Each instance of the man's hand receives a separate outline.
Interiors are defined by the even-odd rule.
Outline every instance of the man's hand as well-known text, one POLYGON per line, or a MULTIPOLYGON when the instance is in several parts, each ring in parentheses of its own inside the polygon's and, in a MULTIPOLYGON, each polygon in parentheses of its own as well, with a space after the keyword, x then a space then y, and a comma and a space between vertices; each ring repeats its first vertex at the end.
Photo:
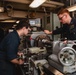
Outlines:
MULTIPOLYGON (((22 59, 19 59, 19 65, 20 65, 24 63, 24 59, 20 58, 22 59)), ((21 52, 19 52, 17 53, 19 57, 22 57, 23 55, 23 53, 21 52)))
POLYGON ((22 56, 24 54, 21 52, 16 53, 19 55, 17 56, 22 56))
POLYGON ((51 33, 49 30, 45 30, 43 31, 47 34, 52 34, 52 30, 51 33))
POLYGON ((16 58, 11 60, 12 63, 22 65, 24 63, 24 59, 21 58, 22 57, 23 53, 22 52, 18 52, 17 54, 20 58, 20 59, 18 59, 16 58))

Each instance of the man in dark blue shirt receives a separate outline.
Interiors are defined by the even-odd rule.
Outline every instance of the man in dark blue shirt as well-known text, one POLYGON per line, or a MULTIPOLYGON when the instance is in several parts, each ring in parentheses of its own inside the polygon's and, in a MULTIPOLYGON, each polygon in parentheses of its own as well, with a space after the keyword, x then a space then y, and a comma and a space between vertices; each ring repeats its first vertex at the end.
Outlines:
POLYGON ((43 31, 47 34, 54 34, 52 35, 59 34, 63 34, 63 37, 68 39, 69 40, 76 40, 76 19, 71 17, 69 11, 66 9, 62 9, 58 12, 58 16, 60 21, 63 25, 63 27, 59 28, 56 30, 51 31, 51 32, 47 30, 45 30, 43 31))
POLYGON ((20 43, 20 37, 28 34, 29 30, 30 30, 30 26, 25 20, 21 20, 17 26, 16 25, 16 30, 8 34, 3 40, 0 45, 0 74, 3 75, 15 75, 15 64, 16 64, 20 65, 24 63, 25 62, 21 59, 18 60, 17 58, 18 54, 19 56, 23 54, 18 52, 18 48, 20 43))

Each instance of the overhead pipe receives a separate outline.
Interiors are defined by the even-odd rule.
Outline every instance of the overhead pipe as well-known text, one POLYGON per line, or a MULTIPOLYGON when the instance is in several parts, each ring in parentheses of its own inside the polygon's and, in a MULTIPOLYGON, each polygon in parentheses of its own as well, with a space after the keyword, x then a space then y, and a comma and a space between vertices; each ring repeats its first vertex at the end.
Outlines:
POLYGON ((50 4, 44 4, 46 3, 42 4, 41 6, 50 7, 56 8, 56 5, 50 4))
POLYGON ((57 5, 64 6, 64 4, 59 2, 51 1, 47 1, 44 3, 48 4, 57 5))
MULTIPOLYGON (((55 1, 47 1, 44 4, 47 4, 47 6, 53 7, 52 5, 59 5, 59 6, 64 6, 64 4, 59 2, 55 2, 55 1), (50 5, 48 5, 49 3, 50 5)), ((17 2, 18 3, 30 4, 32 2, 32 0, 31 1, 30 0, 5 0, 5 1, 9 1, 9 2, 17 2)), ((44 5, 43 5, 44 6, 44 5)), ((45 6, 46 6, 46 5, 45 6)))
POLYGON ((33 0, 29 1, 31 0, 4 0, 6 1, 13 2, 26 4, 30 4, 32 1, 33 0))

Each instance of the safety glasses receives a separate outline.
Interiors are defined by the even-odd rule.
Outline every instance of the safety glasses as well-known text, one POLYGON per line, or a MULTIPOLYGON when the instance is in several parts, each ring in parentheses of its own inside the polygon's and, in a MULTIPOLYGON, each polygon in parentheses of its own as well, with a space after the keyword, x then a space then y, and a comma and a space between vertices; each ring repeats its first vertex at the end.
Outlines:
POLYGON ((63 16, 58 19, 61 20, 62 20, 65 15, 63 15, 63 16))

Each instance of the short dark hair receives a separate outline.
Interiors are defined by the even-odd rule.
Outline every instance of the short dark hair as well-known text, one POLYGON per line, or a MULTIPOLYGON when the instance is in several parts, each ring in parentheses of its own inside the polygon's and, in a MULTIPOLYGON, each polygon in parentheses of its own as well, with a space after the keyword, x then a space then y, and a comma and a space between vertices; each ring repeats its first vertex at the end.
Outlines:
POLYGON ((65 8, 60 9, 62 10, 58 10, 60 11, 56 14, 59 15, 64 13, 68 13, 70 16, 70 12, 65 8))
POLYGON ((22 29, 20 28, 26 27, 26 28, 30 27, 30 24, 25 20, 27 19, 23 19, 21 20, 20 21, 17 25, 16 28, 16 30, 22 29))

